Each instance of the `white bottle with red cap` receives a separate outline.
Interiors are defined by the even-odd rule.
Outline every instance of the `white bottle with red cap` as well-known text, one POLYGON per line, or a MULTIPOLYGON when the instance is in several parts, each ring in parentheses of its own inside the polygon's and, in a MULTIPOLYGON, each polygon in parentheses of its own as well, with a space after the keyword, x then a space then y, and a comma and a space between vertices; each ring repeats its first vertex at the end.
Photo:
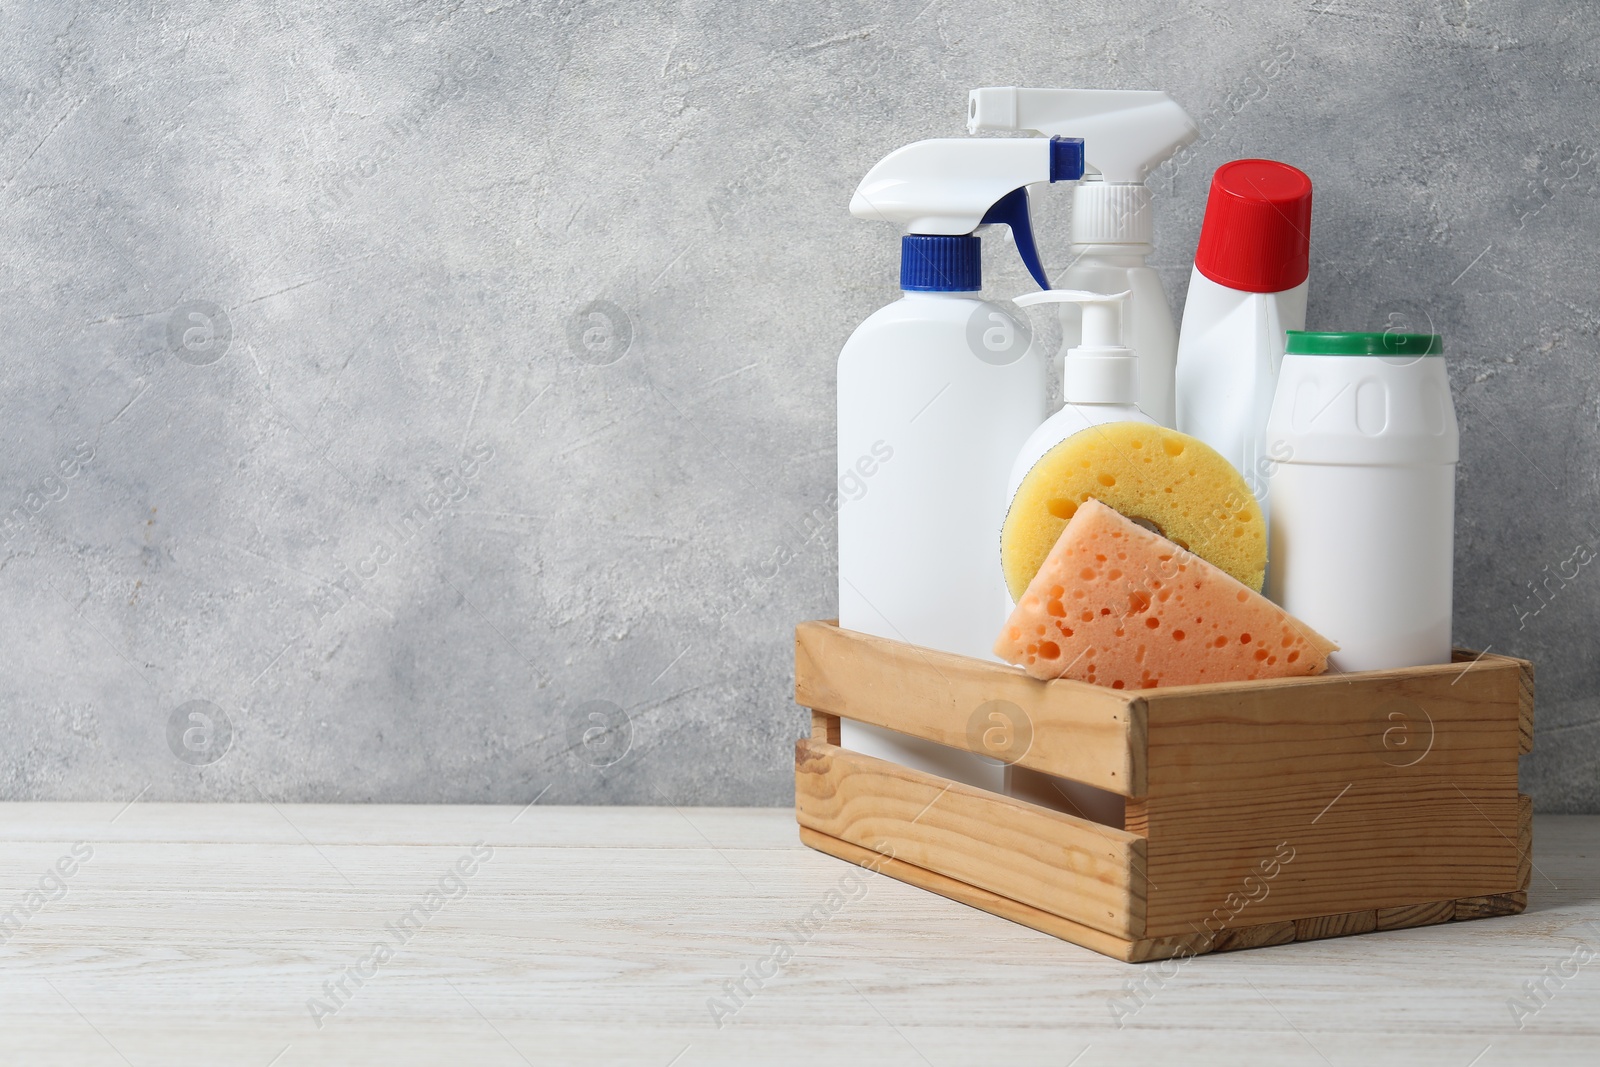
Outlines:
POLYGON ((1285 349, 1286 330, 1304 330, 1307 295, 1312 189, 1310 179, 1297 168, 1272 160, 1248 159, 1226 163, 1214 173, 1181 325, 1176 362, 1177 428, 1208 443, 1236 466, 1261 502, 1264 515, 1269 511, 1265 488, 1274 463, 1285 457, 1270 455, 1266 440, 1266 426, 1285 349))

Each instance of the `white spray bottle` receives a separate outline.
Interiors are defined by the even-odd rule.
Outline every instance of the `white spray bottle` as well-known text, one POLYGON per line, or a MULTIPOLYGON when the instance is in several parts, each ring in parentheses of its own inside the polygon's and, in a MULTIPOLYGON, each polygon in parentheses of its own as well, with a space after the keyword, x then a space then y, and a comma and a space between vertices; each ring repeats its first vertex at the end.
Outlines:
MULTIPOLYGON (((1175 426, 1174 371, 1178 337, 1168 300, 1156 271, 1145 263, 1154 248, 1150 191, 1144 182, 1155 169, 1198 137, 1198 129, 1183 109, 1165 92, 1146 90, 1091 90, 1012 88, 973 89, 969 98, 969 131, 1026 130, 1049 135, 1071 135, 1085 138, 1089 176, 1073 189, 1071 264, 1057 282, 1065 289, 1098 292, 1131 291, 1122 340, 1138 353, 1138 404, 1156 423, 1175 426)), ((1081 343, 1081 324, 1075 307, 1062 305, 1063 348, 1081 343)))
MULTIPOLYGON (((901 299, 873 314, 854 331, 839 356, 837 431, 841 483, 861 487, 841 502, 839 513, 840 626, 910 644, 991 660, 993 640, 1007 617, 993 590, 994 561, 1006 503, 1005 482, 1018 449, 1046 415, 1046 366, 1023 325, 1004 307, 981 300, 980 224, 1007 224, 1029 272, 1048 289, 1032 236, 1026 185, 1082 177, 1082 141, 1031 139, 930 139, 896 150, 871 169, 851 200, 852 215, 902 225, 901 299)), ((996 791, 1003 786, 1000 762, 863 724, 842 722, 843 746, 996 791)))

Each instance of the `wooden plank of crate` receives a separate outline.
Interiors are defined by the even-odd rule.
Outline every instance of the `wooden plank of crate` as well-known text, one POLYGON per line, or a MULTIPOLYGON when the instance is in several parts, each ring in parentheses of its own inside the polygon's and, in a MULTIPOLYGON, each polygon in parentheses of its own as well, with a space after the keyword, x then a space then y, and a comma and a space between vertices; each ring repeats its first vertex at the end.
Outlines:
POLYGON ((912 646, 848 630, 827 622, 806 622, 796 629, 796 701, 803 706, 989 756, 973 723, 983 705, 1000 700, 1016 706, 1032 729, 1032 743, 1023 755, 999 754, 1009 762, 1129 796, 1143 792, 1143 700, 1105 688, 1072 681, 1041 682, 1007 666, 912 646))
POLYGON ((1518 794, 1518 824, 1517 845, 1519 853, 1517 889, 1525 891, 1530 887, 1532 868, 1532 852, 1533 802, 1531 796, 1524 794, 1518 794))
POLYGON ((1519 700, 1520 715, 1519 720, 1520 752, 1524 754, 1532 753, 1534 740, 1534 666, 1530 661, 1519 661, 1519 679, 1520 683, 1519 700))
POLYGON ((1147 937, 1182 932, 1200 916, 1233 910, 1248 893, 1246 880, 1281 849, 1295 856, 1268 885, 1269 894, 1249 904, 1249 921, 1262 923, 1393 906, 1395 901, 1431 901, 1511 892, 1519 882, 1517 775, 1520 661, 1486 655, 1467 671, 1448 665, 1313 680, 1320 684, 1184 687, 1146 692, 1148 736, 1147 794, 1129 801, 1126 825, 1148 836, 1147 937))
POLYGON ((1291 943, 1296 940, 1297 928, 1294 921, 1277 922, 1249 925, 1223 929, 1210 941, 1207 950, 1213 952, 1231 951, 1291 943))
POLYGON ((1533 748, 1534 704, 1534 666, 1532 662, 1511 657, 1490 657, 1479 651, 1457 648, 1452 652, 1452 662, 1477 664, 1485 660, 1510 660, 1519 666, 1519 686, 1518 699, 1519 713, 1518 722, 1520 754, 1530 754, 1533 748))
POLYGON ((1155 946, 1150 942, 1121 938, 949 877, 802 826, 799 831, 801 842, 812 848, 892 877, 903 882, 1126 962, 1141 962, 1155 957, 1147 953, 1155 946))
POLYGON ((1432 925, 1448 922, 1454 919, 1456 901, 1452 900, 1443 900, 1380 909, 1376 910, 1376 930, 1393 930, 1432 925))
POLYGON ((802 826, 1118 937, 1136 940, 1144 927, 1143 838, 814 740, 802 739, 796 745, 796 816, 802 826))
POLYGON ((1459 921, 1516 914, 1520 913, 1526 908, 1527 894, 1524 890, 1506 893, 1463 898, 1455 900, 1454 920, 1459 921))
POLYGON ((1371 932, 1377 928, 1377 913, 1374 909, 1300 919, 1295 921, 1295 941, 1308 941, 1371 932))
POLYGON ((841 740, 839 717, 822 712, 811 710, 811 733, 812 739, 828 744, 839 745, 841 740))

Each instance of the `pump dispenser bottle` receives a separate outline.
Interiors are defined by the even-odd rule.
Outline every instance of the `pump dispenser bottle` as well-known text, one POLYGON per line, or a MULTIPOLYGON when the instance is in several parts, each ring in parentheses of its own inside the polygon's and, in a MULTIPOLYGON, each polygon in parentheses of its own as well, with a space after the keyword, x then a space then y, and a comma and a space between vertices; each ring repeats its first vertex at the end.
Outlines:
POLYGON ((1065 290, 1048 290, 1019 297, 1013 302, 1022 307, 1051 303, 1081 308, 1081 344, 1068 350, 1063 369, 1063 405, 1029 436, 1013 464, 1007 488, 1008 503, 1031 468, 1045 454, 1062 441, 1091 426, 1122 421, 1156 423, 1136 402, 1138 388, 1136 351, 1122 344, 1124 333, 1123 316, 1131 292, 1110 294, 1065 290))
MULTIPOLYGON (((993 566, 1005 504, 1004 483, 1019 447, 1046 416, 1046 367, 1025 329, 1005 307, 981 300, 980 224, 1008 224, 1023 262, 1042 287, 1049 287, 1033 241, 1026 186, 1080 178, 1083 142, 1063 139, 962 139, 925 140, 899 149, 870 169, 850 203, 852 215, 902 225, 901 298, 872 315, 854 331, 839 356, 837 434, 841 483, 861 488, 842 494, 838 518, 840 626, 923 647, 993 660, 992 644, 1006 614, 994 595, 993 566)), ((992 790, 1002 788, 1001 763, 876 727, 844 721, 843 746, 992 790)))
MULTIPOLYGON (((1162 91, 1009 88, 974 89, 969 96, 969 131, 1020 130, 1085 138, 1088 176, 1073 189, 1071 263, 1058 281, 1063 289, 1105 292, 1130 291, 1122 342, 1138 352, 1138 404, 1156 423, 1175 426, 1174 375, 1177 334, 1168 301, 1156 271, 1145 263, 1152 250, 1151 192, 1144 183, 1153 170, 1198 137, 1198 130, 1180 105, 1162 91)), ((1074 308, 1062 307, 1063 348, 1081 343, 1081 321, 1074 308)))

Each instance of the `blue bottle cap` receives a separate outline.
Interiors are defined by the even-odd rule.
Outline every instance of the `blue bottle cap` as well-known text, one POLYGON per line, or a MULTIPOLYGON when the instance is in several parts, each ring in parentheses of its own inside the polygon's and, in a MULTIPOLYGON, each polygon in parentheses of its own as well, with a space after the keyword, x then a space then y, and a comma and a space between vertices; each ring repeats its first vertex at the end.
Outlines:
POLYGON ((974 235, 935 235, 909 234, 902 237, 901 290, 915 292, 975 292, 981 289, 981 239, 974 235))

